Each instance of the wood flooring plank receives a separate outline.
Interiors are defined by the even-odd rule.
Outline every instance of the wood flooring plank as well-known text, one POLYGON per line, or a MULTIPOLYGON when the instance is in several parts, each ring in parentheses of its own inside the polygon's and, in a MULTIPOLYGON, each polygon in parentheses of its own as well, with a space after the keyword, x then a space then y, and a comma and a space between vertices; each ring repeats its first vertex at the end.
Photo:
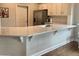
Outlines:
POLYGON ((49 52, 41 56, 79 56, 79 54, 78 43, 74 41, 72 42, 71 42, 59 48, 49 52))

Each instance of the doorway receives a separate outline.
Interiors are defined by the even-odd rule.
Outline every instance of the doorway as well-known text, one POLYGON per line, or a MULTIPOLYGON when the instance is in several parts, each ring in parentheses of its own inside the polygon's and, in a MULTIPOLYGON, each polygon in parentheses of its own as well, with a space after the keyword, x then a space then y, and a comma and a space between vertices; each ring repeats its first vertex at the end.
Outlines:
POLYGON ((24 27, 28 26, 28 6, 23 6, 17 5, 16 12, 16 26, 19 27, 24 27))

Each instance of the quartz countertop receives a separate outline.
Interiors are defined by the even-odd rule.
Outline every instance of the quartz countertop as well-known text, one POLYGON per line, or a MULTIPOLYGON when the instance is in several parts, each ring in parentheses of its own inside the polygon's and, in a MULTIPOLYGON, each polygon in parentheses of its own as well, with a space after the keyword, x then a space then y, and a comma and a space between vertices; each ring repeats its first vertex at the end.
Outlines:
POLYGON ((40 34, 49 32, 53 31, 52 32, 66 29, 76 27, 75 25, 69 25, 55 24, 51 24, 51 26, 49 27, 45 27, 45 25, 32 26, 24 27, 0 27, 0 36, 31 36, 40 34))

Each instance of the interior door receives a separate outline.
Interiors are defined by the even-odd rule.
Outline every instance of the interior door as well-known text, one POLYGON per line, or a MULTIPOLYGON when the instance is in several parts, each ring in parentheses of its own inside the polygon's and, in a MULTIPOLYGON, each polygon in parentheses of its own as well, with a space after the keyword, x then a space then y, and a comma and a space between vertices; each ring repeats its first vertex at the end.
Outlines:
POLYGON ((27 16, 28 18, 27 13, 27 8, 22 6, 17 6, 16 15, 16 26, 21 27, 26 27, 28 23, 27 22, 27 16))

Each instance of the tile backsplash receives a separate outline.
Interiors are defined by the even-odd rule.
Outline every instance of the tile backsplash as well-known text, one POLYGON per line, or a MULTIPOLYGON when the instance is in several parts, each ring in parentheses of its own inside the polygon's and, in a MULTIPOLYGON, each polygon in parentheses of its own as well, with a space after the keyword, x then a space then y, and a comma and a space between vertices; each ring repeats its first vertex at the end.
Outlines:
POLYGON ((53 19, 53 23, 62 24, 67 24, 67 16, 53 16, 52 19, 53 19))

